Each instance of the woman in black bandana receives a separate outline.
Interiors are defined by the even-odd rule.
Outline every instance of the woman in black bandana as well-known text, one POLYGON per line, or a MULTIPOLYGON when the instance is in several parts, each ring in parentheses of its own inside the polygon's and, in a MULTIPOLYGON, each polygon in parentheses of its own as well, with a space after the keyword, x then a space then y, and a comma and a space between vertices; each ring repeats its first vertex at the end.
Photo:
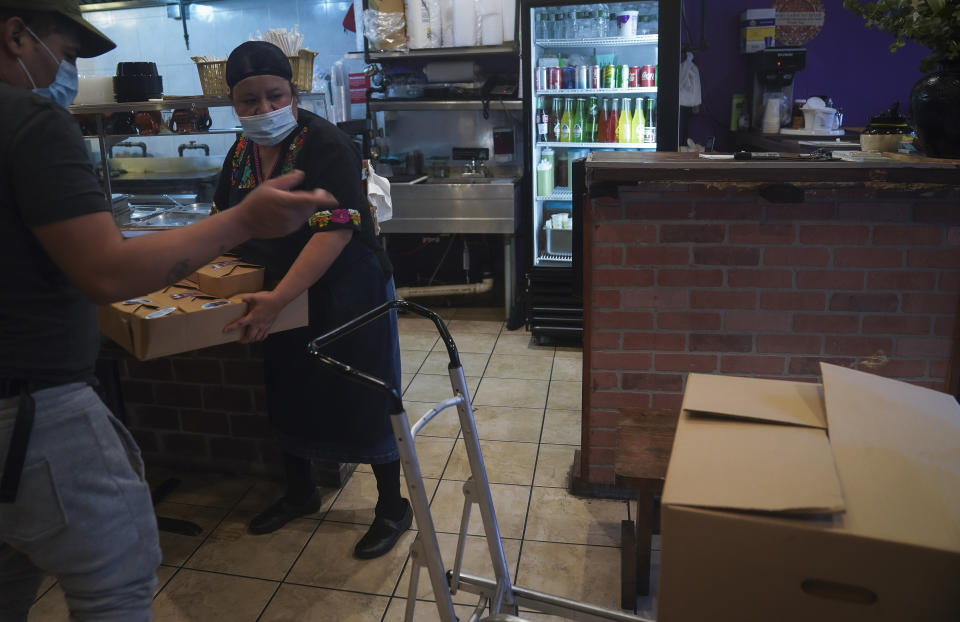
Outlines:
MULTIPOLYGON (((306 172, 303 189, 323 188, 335 196, 340 208, 316 212, 297 232, 277 240, 252 240, 239 248, 245 260, 265 266, 267 283, 276 283, 272 290, 246 295, 251 311, 226 329, 246 331, 242 342, 264 341, 264 368, 269 416, 284 454, 287 494, 251 521, 251 533, 270 533, 295 518, 319 511, 322 497, 310 475, 310 459, 372 464, 379 493, 374 523, 355 547, 357 557, 370 558, 386 554, 412 522, 410 503, 401 497, 399 460, 384 397, 332 373, 306 352, 308 341, 395 297, 391 266, 376 237, 371 213, 361 186, 361 156, 349 137, 329 122, 298 107, 290 64, 279 47, 255 40, 239 46, 229 55, 226 70, 231 99, 244 131, 227 155, 214 199, 214 210, 229 209, 264 181, 295 168, 306 172), (309 299, 309 327, 267 335, 279 311, 306 289, 309 299)), ((401 381, 396 312, 332 344, 324 353, 399 386, 401 381)))

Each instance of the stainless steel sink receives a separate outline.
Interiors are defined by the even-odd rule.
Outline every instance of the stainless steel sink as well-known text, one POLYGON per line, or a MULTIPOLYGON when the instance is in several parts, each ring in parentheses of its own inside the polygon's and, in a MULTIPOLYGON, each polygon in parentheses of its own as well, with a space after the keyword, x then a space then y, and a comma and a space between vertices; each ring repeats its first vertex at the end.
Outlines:
POLYGON ((452 177, 448 178, 432 178, 418 184, 396 184, 391 186, 393 209, 393 219, 380 224, 384 233, 483 233, 514 234, 516 229, 517 187, 513 179, 499 178, 472 178, 452 177))

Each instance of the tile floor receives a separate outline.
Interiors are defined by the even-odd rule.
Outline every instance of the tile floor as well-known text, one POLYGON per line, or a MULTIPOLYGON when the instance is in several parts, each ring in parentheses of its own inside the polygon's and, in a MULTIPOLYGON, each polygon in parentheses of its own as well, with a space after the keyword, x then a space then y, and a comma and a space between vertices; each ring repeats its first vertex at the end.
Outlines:
MULTIPOLYGON (((255 536, 246 533, 248 519, 280 495, 281 484, 263 477, 178 473, 183 482, 158 508, 158 514, 195 521, 205 529, 197 538, 161 532, 163 558, 153 610, 155 622, 400 622, 403 618, 410 568, 408 549, 416 533, 411 529, 389 555, 373 561, 358 561, 351 556, 352 547, 372 521, 377 486, 368 465, 360 465, 342 490, 329 490, 325 505, 317 514, 294 521, 271 535, 255 536)), ((612 608, 619 608, 619 524, 632 510, 625 501, 577 498, 567 492, 569 471, 580 434, 581 351, 577 348, 536 345, 526 331, 507 331, 499 309, 463 309, 441 310, 457 344, 473 398, 477 425, 510 572, 518 585, 612 608)), ((455 413, 450 409, 429 424, 416 443, 446 568, 451 568, 462 508, 462 483, 469 474, 455 413)), ((446 355, 430 321, 404 316, 400 321, 405 406, 412 421, 452 393, 446 373, 446 355)), ((62 592, 51 578, 44 584, 28 621, 61 622, 68 620, 62 592)), ((479 516, 473 514, 463 571, 493 577, 479 516)), ((425 571, 418 588, 417 622, 439 620, 425 571)), ((468 618, 479 598, 460 591, 454 598, 461 621, 468 618)), ((638 599, 638 615, 655 617, 655 599, 638 599)), ((522 617, 533 622, 557 621, 566 619, 522 611, 522 617)))

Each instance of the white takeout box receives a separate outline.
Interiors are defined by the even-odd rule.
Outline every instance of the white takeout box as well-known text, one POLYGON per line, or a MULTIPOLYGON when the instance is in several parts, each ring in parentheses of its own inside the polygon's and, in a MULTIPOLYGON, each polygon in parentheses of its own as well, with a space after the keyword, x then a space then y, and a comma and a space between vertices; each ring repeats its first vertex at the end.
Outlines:
POLYGON ((689 376, 662 497, 662 543, 658 622, 715 621, 926 621, 960 621, 960 407, 951 395, 829 364, 821 364, 823 385, 784 381, 695 374, 689 376))

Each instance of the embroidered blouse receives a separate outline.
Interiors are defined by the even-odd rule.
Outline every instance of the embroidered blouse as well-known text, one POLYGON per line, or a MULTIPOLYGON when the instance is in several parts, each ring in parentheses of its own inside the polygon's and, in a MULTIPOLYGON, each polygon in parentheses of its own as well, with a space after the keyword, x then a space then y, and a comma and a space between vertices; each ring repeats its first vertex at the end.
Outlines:
POLYGON ((252 240, 239 248, 248 260, 267 266, 267 278, 281 278, 313 233, 341 229, 355 230, 354 237, 374 251, 386 273, 393 271, 375 234, 375 227, 363 189, 361 177, 361 160, 359 151, 347 135, 326 120, 303 109, 298 109, 298 126, 281 144, 281 152, 272 172, 261 171, 258 148, 242 134, 231 148, 222 168, 214 200, 213 212, 228 209, 243 200, 262 180, 261 175, 268 179, 299 169, 305 172, 305 180, 298 189, 322 188, 333 194, 339 203, 339 208, 316 211, 300 230, 277 241, 252 240))

